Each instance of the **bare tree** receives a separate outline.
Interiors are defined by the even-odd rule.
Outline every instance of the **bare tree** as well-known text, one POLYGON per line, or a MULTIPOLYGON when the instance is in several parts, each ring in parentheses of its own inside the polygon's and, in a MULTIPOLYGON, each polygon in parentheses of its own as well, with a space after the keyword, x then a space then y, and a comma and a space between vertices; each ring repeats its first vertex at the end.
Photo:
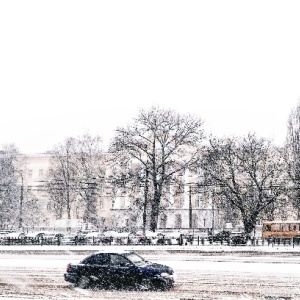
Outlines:
POLYGON ((105 177, 105 167, 104 156, 101 143, 101 138, 97 136, 93 137, 87 134, 77 138, 68 138, 63 144, 59 144, 52 153, 47 184, 48 192, 52 201, 52 206, 56 214, 57 218, 62 218, 65 212, 69 220, 71 217, 71 211, 76 212, 78 207, 83 212, 81 216, 85 221, 93 223, 97 226, 97 200, 102 190, 105 177))
POLYGON ((221 139, 211 138, 210 145, 206 147, 201 165, 211 183, 216 186, 223 199, 228 202, 233 209, 239 211, 244 227, 246 233, 250 233, 255 227, 258 217, 260 216, 278 200, 285 195, 285 191, 284 164, 281 152, 272 145, 270 141, 257 138, 253 133, 243 138, 229 138, 221 139))
POLYGON ((76 186, 75 182, 76 174, 76 168, 75 161, 74 157, 76 152, 76 144, 74 138, 67 138, 65 142, 56 146, 52 152, 52 157, 50 163, 48 178, 47 183, 47 188, 51 201, 52 199, 53 206, 58 217, 62 217, 65 212, 68 219, 71 219, 71 215, 72 205, 76 199, 76 186))
POLYGON ((117 160, 112 161, 114 165, 111 166, 112 176, 111 174, 109 182, 115 192, 111 193, 114 198, 119 190, 121 196, 127 197, 132 200, 130 200, 130 204, 126 206, 127 212, 126 218, 127 217, 129 222, 128 226, 133 230, 137 229, 139 223, 142 223, 142 228, 145 233, 147 221, 147 215, 150 211, 148 198, 149 194, 148 170, 145 170, 143 166, 138 162, 134 164, 130 163, 130 158, 124 155, 117 160))
POLYGON ((41 211, 41 204, 40 204, 38 199, 31 187, 29 187, 26 185, 24 186, 23 197, 23 206, 22 225, 25 227, 29 227, 34 228, 35 226, 39 226, 44 215, 41 211))
POLYGON ((11 226, 18 226, 18 221, 20 217, 20 204, 22 189, 18 183, 19 181, 19 175, 14 171, 16 170, 17 158, 19 154, 17 148, 13 145, 5 145, 0 153, 0 227, 11 226))
POLYGON ((289 195, 292 203, 297 212, 298 220, 300 217, 300 101, 296 108, 292 110, 289 116, 288 123, 288 129, 285 148, 285 159, 286 163, 287 171, 291 184, 289 191, 289 195))
POLYGON ((105 177, 105 156, 102 149, 102 141, 99 136, 93 137, 88 134, 86 134, 76 140, 76 153, 75 158, 76 186, 77 192, 80 198, 80 206, 84 208, 84 219, 88 222, 98 225, 97 210, 97 199, 101 194, 104 187, 105 177))
POLYGON ((125 127, 121 127, 116 130, 116 135, 109 150, 114 153, 127 153, 133 161, 139 162, 149 177, 149 181, 151 185, 153 196, 149 201, 151 202, 150 225, 150 230, 155 231, 157 227, 158 217, 161 207, 162 192, 168 180, 170 180, 174 174, 190 167, 197 161, 203 136, 202 121, 190 115, 181 115, 172 110, 162 109, 153 106, 149 111, 142 110, 132 124, 125 127))

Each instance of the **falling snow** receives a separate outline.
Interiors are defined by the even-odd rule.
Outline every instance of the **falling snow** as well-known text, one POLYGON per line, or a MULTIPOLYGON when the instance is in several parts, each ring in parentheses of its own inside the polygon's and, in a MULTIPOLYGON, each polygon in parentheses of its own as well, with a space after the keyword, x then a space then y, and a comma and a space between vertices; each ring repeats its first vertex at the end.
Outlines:
POLYGON ((194 251, 190 251, 191 247, 176 251, 168 250, 171 248, 143 248, 135 251, 150 261, 166 264, 174 269, 177 275, 177 280, 174 289, 167 291, 138 291, 92 289, 86 290, 76 288, 71 284, 64 281, 63 276, 67 262, 78 262, 88 254, 99 250, 96 248, 78 248, 67 247, 63 248, 45 247, 39 247, 22 248, 2 247, 0 259, 0 299, 78 299, 82 300, 89 299, 132 299, 136 300, 141 299, 195 300, 206 299, 221 299, 225 300, 242 299, 264 299, 268 300, 287 299, 300 299, 300 257, 298 249, 291 249, 260 247, 247 251, 248 247, 234 248, 206 247, 204 252, 199 248, 194 247, 194 251))

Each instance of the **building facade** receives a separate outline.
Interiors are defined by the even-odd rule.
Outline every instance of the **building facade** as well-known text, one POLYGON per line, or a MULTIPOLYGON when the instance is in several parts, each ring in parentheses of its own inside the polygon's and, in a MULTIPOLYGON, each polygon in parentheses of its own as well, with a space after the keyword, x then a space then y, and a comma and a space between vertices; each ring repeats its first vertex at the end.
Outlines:
MULTIPOLYGON (((158 228, 163 229, 194 229, 206 231, 222 228, 225 224, 221 214, 216 204, 216 196, 213 189, 199 185, 199 178, 197 174, 188 170, 183 174, 181 174, 181 182, 179 186, 174 184, 169 184, 163 196, 161 203, 161 210, 158 221, 158 228)), ((135 193, 131 193, 121 188, 117 188, 111 183, 97 196, 95 208, 97 219, 95 226, 100 229, 108 228, 129 230, 142 228, 143 224, 143 207, 139 204, 143 203, 145 195, 144 191, 145 187, 141 186, 135 193)), ((38 205, 39 209, 35 217, 30 222, 24 223, 24 227, 48 227, 55 228, 56 224, 62 224, 61 218, 67 220, 67 215, 65 212, 60 219, 53 209, 51 200, 46 187, 47 178, 50 167, 51 154, 24 155, 23 179, 24 189, 30 192, 36 200, 38 205)), ((78 220, 84 220, 84 213, 82 208, 82 204, 79 200, 71 211, 71 219, 78 220)), ((151 193, 146 196, 151 200, 151 193)))

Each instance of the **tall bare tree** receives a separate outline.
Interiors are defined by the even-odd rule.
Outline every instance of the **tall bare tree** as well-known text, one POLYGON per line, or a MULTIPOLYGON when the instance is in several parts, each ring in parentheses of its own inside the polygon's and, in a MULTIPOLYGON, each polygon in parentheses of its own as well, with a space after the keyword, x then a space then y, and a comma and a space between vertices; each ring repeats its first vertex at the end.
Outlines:
POLYGON ((97 209, 97 198, 101 195, 104 188, 105 176, 105 156, 102 147, 102 139, 98 136, 93 137, 89 134, 85 134, 77 139, 76 140, 75 170, 76 174, 76 182, 77 192, 80 198, 80 206, 84 208, 84 220, 98 226, 97 209))
POLYGON ((43 212, 41 208, 41 204, 34 192, 38 191, 35 188, 28 186, 25 181, 23 188, 23 192, 22 199, 23 203, 21 221, 22 221, 22 225, 21 227, 33 228, 40 225, 42 221, 45 217, 45 213, 43 212))
POLYGON ((208 179, 216 186, 223 199, 229 203, 234 210, 238 210, 244 225, 245 232, 250 233, 255 227, 258 217, 260 216, 278 200, 285 195, 284 163, 282 157, 281 152, 272 145, 270 141, 262 138, 257 138, 254 134, 250 134, 243 138, 228 138, 222 139, 212 138, 209 145, 206 148, 200 165, 204 170, 208 179))
POLYGON ((298 219, 300 218, 300 100, 296 108, 292 110, 289 116, 288 123, 288 128, 285 148, 286 152, 285 151, 285 156, 287 171, 291 184, 289 191, 289 195, 292 203, 294 207, 297 211, 298 219))
POLYGON ((93 137, 87 133, 82 136, 77 138, 68 138, 64 143, 57 145, 52 153, 53 156, 51 160, 47 184, 49 194, 52 201, 52 206, 56 213, 57 218, 62 218, 65 212, 69 220, 72 214, 71 210, 75 215, 75 211, 81 211, 80 215, 86 222, 90 222, 97 225, 97 201, 103 187, 105 176, 105 163, 101 139, 99 136, 93 137))
POLYGON ((50 163, 47 185, 48 192, 52 201, 52 205, 55 210, 56 214, 58 218, 62 218, 64 213, 66 213, 68 219, 71 219, 71 214, 72 206, 76 199, 76 185, 75 181, 76 177, 76 166, 74 157, 76 153, 76 143, 74 138, 69 138, 65 140, 65 142, 57 145, 52 152, 52 157, 50 163))
POLYGON ((22 193, 22 187, 19 183, 19 175, 16 171, 16 167, 18 160, 18 149, 13 145, 5 145, 0 153, 0 227, 11 226, 18 227, 19 220, 22 216, 20 214, 21 201, 22 193))
POLYGON ((130 204, 126 206, 127 210, 128 227, 127 229, 135 230, 139 227, 138 224, 142 221, 142 228, 145 233, 147 222, 147 216, 150 210, 148 198, 149 194, 148 170, 145 170, 143 166, 139 163, 130 164, 130 157, 123 155, 117 160, 113 160, 113 165, 110 166, 112 176, 109 177, 109 182, 114 192, 110 194, 114 198, 118 193, 122 196, 130 198, 130 204))
POLYGON ((117 128, 115 137, 109 150, 114 153, 126 153, 130 156, 132 161, 139 162, 148 174, 151 185, 153 197, 149 199, 151 207, 150 220, 150 230, 155 232, 161 207, 162 192, 167 182, 171 179, 174 174, 190 167, 197 161, 200 151, 203 138, 203 124, 201 120, 191 115, 181 115, 172 110, 153 107, 148 110, 141 110, 137 118, 134 119, 134 122, 126 127, 117 128))

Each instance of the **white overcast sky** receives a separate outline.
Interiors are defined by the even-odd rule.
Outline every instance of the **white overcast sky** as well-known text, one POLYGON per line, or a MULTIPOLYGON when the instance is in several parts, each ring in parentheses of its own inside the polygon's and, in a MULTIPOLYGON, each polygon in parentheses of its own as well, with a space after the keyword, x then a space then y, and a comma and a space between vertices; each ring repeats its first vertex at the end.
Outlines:
POLYGON ((24 1, 2 0, 0 4, 0 145, 15 143, 22 153, 39 153, 47 151, 67 137, 81 135, 86 132, 99 135, 107 141, 113 136, 115 127, 129 124, 141 108, 148 108, 154 105, 174 109, 181 113, 192 113, 202 118, 205 123, 206 132, 219 136, 244 135, 250 132, 256 132, 258 136, 269 138, 279 145, 284 142, 288 115, 297 104, 300 94, 300 1, 224 1, 141 1, 62 1, 24 1))

